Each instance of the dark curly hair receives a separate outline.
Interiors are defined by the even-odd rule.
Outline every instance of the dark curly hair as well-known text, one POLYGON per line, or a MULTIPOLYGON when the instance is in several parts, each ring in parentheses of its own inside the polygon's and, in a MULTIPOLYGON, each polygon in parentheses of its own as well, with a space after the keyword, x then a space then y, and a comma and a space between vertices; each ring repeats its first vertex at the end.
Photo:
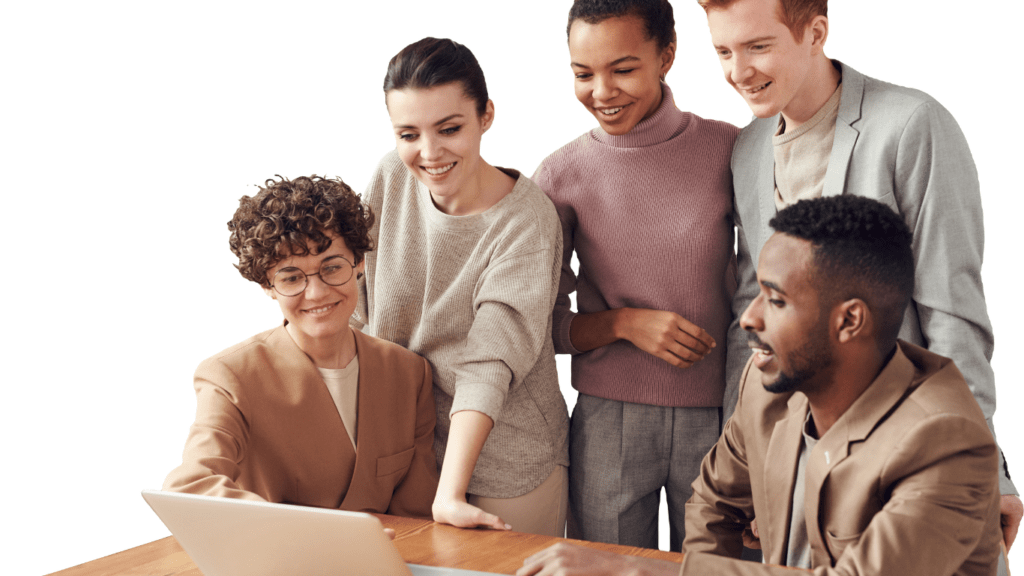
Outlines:
POLYGON ((305 255, 309 253, 308 242, 314 243, 318 254, 328 249, 333 241, 327 234, 332 232, 345 241, 346 246, 353 252, 356 264, 362 261, 364 253, 374 248, 368 232, 374 221, 374 216, 370 208, 362 204, 358 195, 340 179, 326 179, 315 175, 292 180, 276 175, 281 180, 267 179, 255 197, 243 196, 231 221, 227 223, 230 234, 230 249, 240 259, 236 267, 242 276, 265 287, 270 287, 267 272, 278 262, 288 255, 305 255))
POLYGON ((567 28, 567 37, 574 21, 580 19, 589 24, 596 24, 609 18, 631 15, 636 16, 644 22, 648 39, 655 40, 659 50, 664 50, 668 45, 676 40, 673 9, 668 0, 575 0, 569 12, 567 28))
POLYGON ((818 290, 822 307, 829 307, 854 297, 865 301, 879 323, 879 347, 887 352, 895 342, 914 289, 914 262, 912 248, 912 233, 900 216, 887 206, 873 199, 849 195, 842 195, 801 201, 781 211, 768 223, 778 232, 809 241, 812 246, 812 261, 811 280, 818 290))

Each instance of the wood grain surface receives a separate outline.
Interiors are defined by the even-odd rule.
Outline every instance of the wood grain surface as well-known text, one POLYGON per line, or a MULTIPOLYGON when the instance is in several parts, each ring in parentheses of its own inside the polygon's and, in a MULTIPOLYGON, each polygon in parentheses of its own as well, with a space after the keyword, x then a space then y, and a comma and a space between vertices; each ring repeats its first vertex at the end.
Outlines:
MULTIPOLYGON (((405 561, 409 563, 512 574, 519 568, 526 557, 564 539, 527 534, 478 529, 462 529, 436 523, 432 521, 375 514, 383 525, 396 531, 395 544, 405 561)), ((173 537, 169 537, 55 573, 52 576, 203 576, 184 552, 173 537)), ((683 554, 573 540, 567 540, 575 544, 618 553, 656 558, 679 562, 683 554)))

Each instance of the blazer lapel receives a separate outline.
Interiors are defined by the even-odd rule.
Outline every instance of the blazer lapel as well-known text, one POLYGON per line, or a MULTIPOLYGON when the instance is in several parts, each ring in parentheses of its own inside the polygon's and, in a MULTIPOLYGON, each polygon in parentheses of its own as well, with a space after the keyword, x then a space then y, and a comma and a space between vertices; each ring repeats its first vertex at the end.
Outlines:
POLYGON ((764 487, 765 493, 763 500, 766 504, 766 514, 757 516, 759 527, 769 533, 764 535, 775 545, 771 546, 771 556, 765 560, 774 564, 785 564, 785 551, 788 547, 789 525, 793 502, 792 496, 795 483, 796 471, 802 440, 802 430, 808 408, 807 399, 803 394, 794 394, 788 402, 789 410, 787 417, 776 422, 765 456, 765 462, 770 463, 765 469, 764 487))
POLYGON ((763 133, 760 137, 762 144, 758 166, 756 187, 760 217, 758 221, 758 237, 756 241, 757 250, 751 254, 752 262, 756 270, 759 259, 759 252, 773 232, 767 224, 778 212, 775 202, 775 164, 774 149, 772 137, 779 123, 779 116, 777 115, 760 123, 763 133))
POLYGON ((821 492, 830 472, 850 455, 850 446, 867 438, 879 423, 902 397, 912 382, 915 368, 898 345, 893 357, 871 384, 819 441, 808 457, 806 469, 805 519, 809 541, 812 547, 814 566, 831 565, 834 561, 824 541, 824 532, 826 528, 819 523, 821 507, 821 492))
MULTIPOLYGON (((372 383, 383 382, 382 366, 383 362, 377 357, 375 349, 370 343, 367 336, 357 329, 351 329, 355 337, 357 355, 359 363, 357 402, 357 436, 359 447, 354 454, 353 476, 368 466, 374 468, 367 473, 362 473, 360 477, 376 478, 376 458, 380 452, 375 445, 373 421, 387 410, 386 403, 388 398, 383 398, 376 394, 372 383)), ((348 493, 340 506, 346 509, 348 493)), ((349 491, 350 495, 355 491, 349 491)))
MULTIPOLYGON (((308 386, 307 393, 314 398, 315 413, 308 414, 309 419, 321 419, 333 429, 332 433, 324 435, 317 441, 323 444, 325 452, 335 451, 340 463, 341 469, 347 471, 347 475, 337 478, 340 487, 347 491, 352 478, 356 453, 333 398, 320 373, 310 359, 294 342, 283 325, 270 335, 268 342, 288 358, 289 378, 301 379, 304 386, 308 386)), ((360 365, 360 390, 362 382, 362 365, 360 365)))
POLYGON ((841 195, 844 191, 847 173, 859 132, 852 126, 860 118, 864 87, 864 77, 852 69, 839 63, 842 70, 842 91, 838 115, 836 122, 834 139, 822 191, 822 197, 841 195))

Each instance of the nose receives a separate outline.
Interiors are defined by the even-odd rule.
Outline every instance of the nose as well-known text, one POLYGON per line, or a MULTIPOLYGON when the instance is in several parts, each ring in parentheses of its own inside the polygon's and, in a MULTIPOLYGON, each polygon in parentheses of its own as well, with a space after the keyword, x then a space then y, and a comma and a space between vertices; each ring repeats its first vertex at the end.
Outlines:
POLYGON ((438 139, 430 136, 420 136, 420 156, 426 161, 432 161, 440 159, 443 155, 443 147, 438 139))
POLYGON ((753 73, 753 69, 748 58, 744 55, 739 53, 734 53, 732 57, 727 60, 723 60, 723 66, 725 70, 727 78, 732 85, 743 85, 745 81, 752 77, 753 73))
POLYGON ((740 324, 743 329, 753 332, 762 331, 764 327, 763 320, 763 314, 764 294, 759 294, 748 306, 741 316, 740 320, 740 324))
POLYGON ((616 82, 609 75, 603 74, 596 74, 594 78, 593 97, 597 102, 604 102, 612 99, 619 94, 616 82))
POLYGON ((324 296, 329 289, 328 285, 320 278, 319 274, 307 276, 307 284, 304 293, 306 299, 314 301, 324 296))

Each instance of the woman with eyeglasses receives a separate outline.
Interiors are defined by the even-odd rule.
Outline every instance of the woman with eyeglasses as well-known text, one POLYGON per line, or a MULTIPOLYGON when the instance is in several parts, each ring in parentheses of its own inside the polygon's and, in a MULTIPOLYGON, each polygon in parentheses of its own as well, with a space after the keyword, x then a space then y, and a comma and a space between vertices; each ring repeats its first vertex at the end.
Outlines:
POLYGON ((433 450, 435 412, 431 368, 423 358, 401 347, 349 328, 349 320, 358 302, 357 277, 362 276, 366 253, 373 249, 369 231, 375 217, 344 182, 316 177, 269 180, 255 197, 245 196, 229 225, 231 250, 238 258, 237 268, 244 278, 257 283, 280 305, 284 324, 257 335, 202 362, 194 375, 198 409, 185 446, 182 463, 167 476, 164 490, 429 518, 438 478, 433 450))
POLYGON ((366 332, 402 345, 426 357, 433 367, 438 414, 435 447, 441 476, 433 508, 433 520, 462 527, 477 526, 563 536, 567 509, 568 413, 558 385, 550 327, 561 262, 561 229, 553 204, 530 179, 516 170, 492 166, 480 156, 481 139, 494 120, 495 111, 478 62, 468 48, 448 39, 425 38, 402 49, 390 62, 384 83, 385 101, 397 147, 382 159, 367 189, 365 201, 379 217, 371 233, 378 248, 366 260, 365 294, 354 322, 366 332))

